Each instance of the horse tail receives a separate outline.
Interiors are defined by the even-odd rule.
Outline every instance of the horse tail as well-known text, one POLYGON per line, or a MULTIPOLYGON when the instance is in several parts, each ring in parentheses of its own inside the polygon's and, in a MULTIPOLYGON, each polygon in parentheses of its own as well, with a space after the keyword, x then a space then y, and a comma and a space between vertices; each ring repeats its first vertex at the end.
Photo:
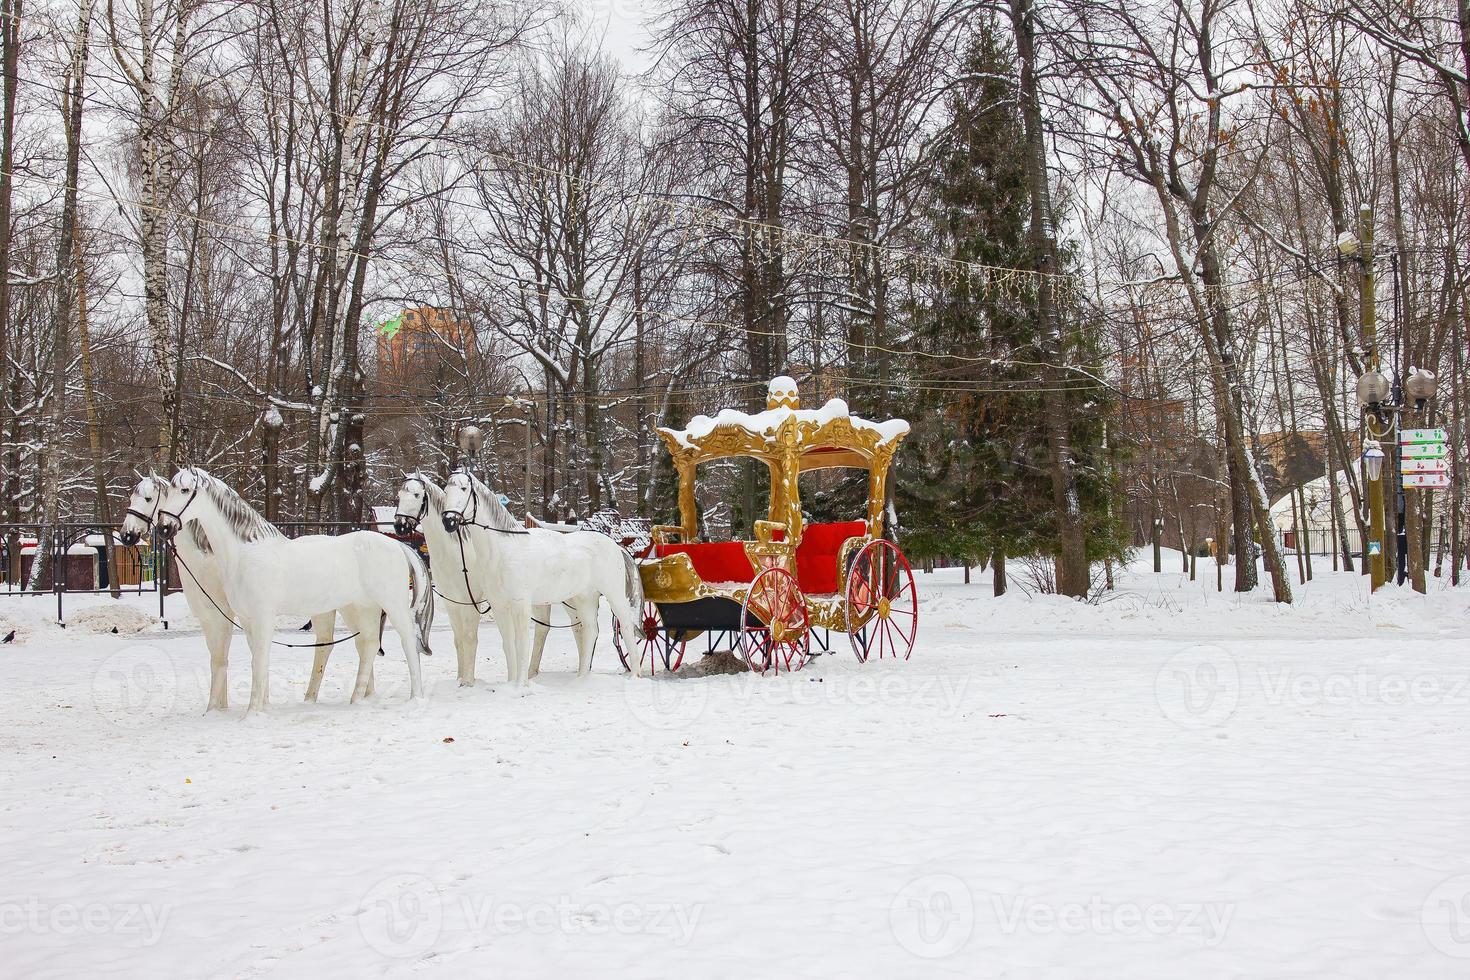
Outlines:
POLYGON ((382 646, 382 640, 387 620, 387 612, 380 612, 380 624, 379 628, 378 653, 379 656, 386 656, 385 652, 382 646))
POLYGON ((423 655, 428 656, 432 655, 428 639, 434 615, 435 607, 433 591, 422 558, 405 543, 404 548, 410 565, 412 593, 412 601, 419 651, 423 655))
POLYGON ((625 593, 627 601, 634 615, 639 616, 643 607, 644 599, 640 573, 637 563, 628 551, 620 549, 625 568, 625 593))

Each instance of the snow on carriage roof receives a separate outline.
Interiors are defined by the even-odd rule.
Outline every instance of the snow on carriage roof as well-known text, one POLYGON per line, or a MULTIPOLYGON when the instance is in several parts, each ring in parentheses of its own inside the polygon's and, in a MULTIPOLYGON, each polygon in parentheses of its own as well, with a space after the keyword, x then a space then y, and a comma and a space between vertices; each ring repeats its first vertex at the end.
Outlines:
POLYGON ((911 429, 907 420, 898 419, 876 422, 851 415, 847 404, 843 399, 833 398, 819 409, 803 409, 780 406, 757 413, 749 413, 733 409, 724 409, 712 418, 704 415, 695 416, 683 430, 663 428, 659 432, 667 434, 684 447, 695 448, 699 442, 719 428, 737 427, 756 435, 771 435, 788 419, 794 416, 800 422, 808 422, 820 425, 845 417, 856 429, 876 432, 882 445, 906 435, 911 429))

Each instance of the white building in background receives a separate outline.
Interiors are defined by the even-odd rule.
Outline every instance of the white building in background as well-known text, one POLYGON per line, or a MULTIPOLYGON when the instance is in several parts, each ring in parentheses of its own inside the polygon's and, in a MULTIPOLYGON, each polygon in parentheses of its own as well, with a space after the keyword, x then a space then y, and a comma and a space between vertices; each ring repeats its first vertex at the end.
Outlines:
MULTIPOLYGON (((1296 494, 1289 494, 1271 506, 1271 514, 1277 533, 1278 542, 1284 550, 1294 553, 1299 549, 1315 554, 1330 554, 1337 548, 1333 538, 1333 529, 1328 480, 1325 476, 1304 484, 1303 491, 1306 512, 1303 520, 1295 507, 1296 494)), ((1346 523, 1345 532, 1350 551, 1356 556, 1362 553, 1362 539, 1354 518, 1353 502, 1345 477, 1339 475, 1337 481, 1342 514, 1346 523)))

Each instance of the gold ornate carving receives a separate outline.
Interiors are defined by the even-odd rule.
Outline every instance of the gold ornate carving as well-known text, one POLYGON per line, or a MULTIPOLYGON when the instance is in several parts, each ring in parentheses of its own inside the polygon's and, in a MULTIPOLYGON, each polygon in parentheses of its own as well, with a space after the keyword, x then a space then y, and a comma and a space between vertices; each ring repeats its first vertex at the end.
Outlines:
POLYGON ((654 544, 661 545, 681 542, 684 538, 684 528, 679 525, 654 525, 651 529, 651 537, 654 544))

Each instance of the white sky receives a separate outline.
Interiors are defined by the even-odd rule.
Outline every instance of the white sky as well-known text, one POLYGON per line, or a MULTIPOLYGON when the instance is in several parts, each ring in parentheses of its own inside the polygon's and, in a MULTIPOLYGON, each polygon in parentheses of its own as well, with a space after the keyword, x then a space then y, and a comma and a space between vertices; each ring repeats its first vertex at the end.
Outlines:
POLYGON ((648 58, 637 49, 646 44, 648 33, 644 19, 651 15, 653 5, 644 0, 568 0, 568 7, 585 23, 589 38, 594 41, 600 40, 605 51, 622 62, 629 73, 640 73, 648 67, 648 58))

